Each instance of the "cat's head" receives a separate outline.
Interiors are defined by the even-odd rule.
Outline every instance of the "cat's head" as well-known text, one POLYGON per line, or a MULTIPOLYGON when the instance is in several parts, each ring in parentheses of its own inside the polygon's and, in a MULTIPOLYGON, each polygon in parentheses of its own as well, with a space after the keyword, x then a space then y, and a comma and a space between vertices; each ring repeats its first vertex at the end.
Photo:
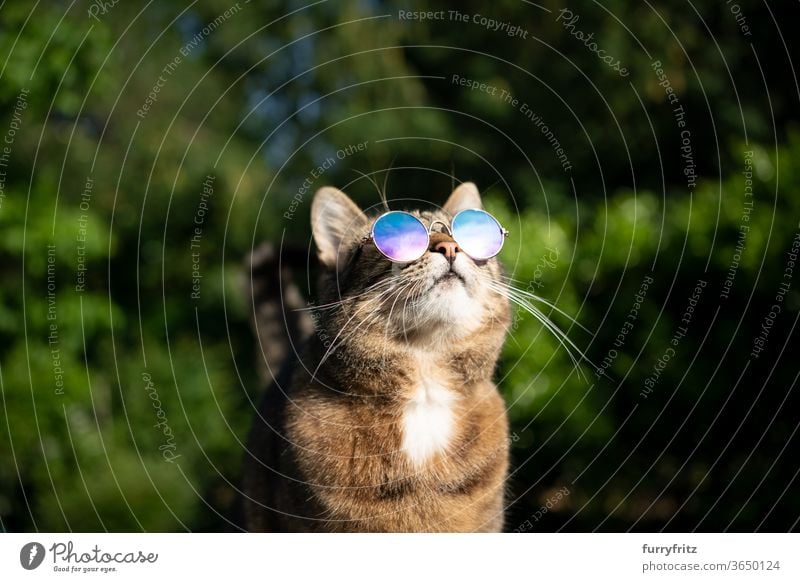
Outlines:
POLYGON ((364 333, 377 332, 389 338, 418 341, 465 337, 485 329, 504 330, 508 320, 508 299, 496 291, 502 284, 502 269, 498 259, 475 260, 460 250, 448 231, 451 220, 460 210, 482 208, 481 198, 475 184, 463 183, 454 190, 442 208, 433 210, 404 209, 420 220, 431 232, 429 249, 419 258, 407 263, 391 262, 368 237, 379 214, 368 216, 346 194, 330 186, 317 191, 311 208, 312 230, 324 271, 319 293, 322 310, 329 309, 338 315, 335 325, 348 327, 344 333, 364 333))

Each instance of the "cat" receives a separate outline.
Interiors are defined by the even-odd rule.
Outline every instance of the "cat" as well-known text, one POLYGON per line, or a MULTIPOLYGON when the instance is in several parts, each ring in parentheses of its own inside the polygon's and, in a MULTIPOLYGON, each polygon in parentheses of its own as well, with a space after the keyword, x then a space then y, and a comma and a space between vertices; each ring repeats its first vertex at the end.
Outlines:
MULTIPOLYGON (((318 304, 304 313, 281 302, 284 327, 312 329, 296 322, 311 312, 314 330, 299 344, 283 350, 292 354, 265 394, 254 420, 245 458, 242 485, 242 526, 249 531, 307 532, 496 532, 503 530, 509 455, 508 423, 505 403, 491 379, 511 321, 509 297, 495 291, 504 280, 500 259, 475 260, 459 250, 446 226, 459 211, 484 207, 477 187, 468 181, 455 188, 441 209, 410 212, 431 229, 430 246, 421 258, 408 263, 392 263, 365 239, 377 217, 368 217, 345 193, 329 186, 316 191, 311 208, 312 231, 322 269, 318 304)), ((276 331, 274 326, 261 347, 272 371, 278 363, 269 355, 276 331)), ((299 303, 293 291, 290 306, 299 303)))

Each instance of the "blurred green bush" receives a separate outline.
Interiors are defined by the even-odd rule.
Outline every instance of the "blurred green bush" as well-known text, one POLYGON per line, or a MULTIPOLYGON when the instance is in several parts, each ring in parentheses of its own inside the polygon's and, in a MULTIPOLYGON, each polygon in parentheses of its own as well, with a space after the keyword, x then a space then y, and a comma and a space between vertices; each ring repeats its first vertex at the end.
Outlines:
POLYGON ((253 401, 261 391, 243 294, 242 258, 261 239, 308 246, 308 195, 297 198, 291 219, 285 215, 303 182, 338 185, 367 207, 380 201, 371 184, 353 168, 387 180, 390 197, 443 201, 454 177, 474 180, 484 189, 489 207, 514 233, 502 254, 512 278, 574 317, 585 329, 541 305, 598 366, 608 355, 645 276, 654 278, 635 326, 603 379, 586 363, 582 381, 564 349, 535 319, 520 312, 498 371, 516 435, 509 529, 529 518, 556 488, 567 486, 571 494, 536 529, 720 528, 788 528, 800 509, 796 496, 779 495, 795 475, 791 462, 769 466, 797 427, 790 413, 797 363, 784 360, 771 369, 800 302, 792 289, 767 353, 742 376, 742 361, 781 279, 786 250, 798 228, 800 136, 785 50, 767 6, 740 1, 755 31, 746 43, 723 2, 662 2, 657 10, 616 0, 580 8, 579 27, 624 61, 631 76, 622 79, 565 29, 556 3, 462 2, 457 10, 523 26, 529 38, 508 38, 474 22, 402 21, 397 9, 454 9, 440 2, 358 2, 276 6, 208 0, 191 6, 118 4, 96 18, 67 3, 6 2, 0 11, 2 133, 11 125, 22 89, 27 91, 9 156, 0 208, 0 381, 4 412, 0 440, 0 519, 4 530, 215 530, 227 528, 253 401), (642 399, 639 391, 674 333, 697 279, 708 281, 697 316, 650 398, 642 399), (688 190, 676 121, 651 65, 660 60, 687 114, 700 182, 688 190), (729 299, 718 298, 735 252, 742 217, 744 151, 753 151, 755 203, 747 239, 729 299), (489 84, 524 102, 547 124, 571 163, 566 172, 545 132, 505 99, 458 85, 453 74, 489 84), (204 179, 215 178, 194 249, 204 179), (363 141, 367 150, 339 159, 335 152, 363 141), (336 161, 317 178, 311 172, 330 157, 336 161), (193 271, 199 271, 201 294, 193 299, 193 271), (142 109, 161 77, 159 89, 147 112, 142 109))

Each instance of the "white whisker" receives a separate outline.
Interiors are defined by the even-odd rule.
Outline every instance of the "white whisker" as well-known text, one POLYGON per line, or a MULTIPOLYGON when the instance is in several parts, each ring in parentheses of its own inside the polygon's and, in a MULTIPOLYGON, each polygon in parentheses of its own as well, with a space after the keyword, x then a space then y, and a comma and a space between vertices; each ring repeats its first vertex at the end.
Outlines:
MULTIPOLYGON (((563 331, 540 310, 530 303, 528 297, 529 293, 526 293, 507 284, 500 284, 487 278, 485 281, 489 289, 505 297, 514 304, 533 316, 549 330, 559 342, 565 350, 573 363, 579 375, 584 378, 587 378, 580 367, 580 363, 573 353, 578 354, 582 360, 593 366, 591 361, 563 331)), ((548 306, 553 307, 549 303, 545 302, 548 306)), ((530 298, 541 299, 534 296, 530 298)))
POLYGON ((402 279, 402 276, 393 276, 387 279, 383 279, 365 288, 362 292, 355 295, 342 298, 341 300, 319 305, 313 305, 306 307, 293 309, 293 311, 308 311, 330 309, 343 305, 347 302, 360 298, 371 293, 381 287, 390 285, 398 280, 402 279))
POLYGON ((595 334, 567 313, 559 308, 554 304, 534 294, 518 288, 507 286, 513 293, 519 294, 525 298, 542 303, 568 319, 575 325, 587 333, 593 335, 595 334))
MULTIPOLYGON (((353 313, 348 319, 331 342, 329 346, 312 374, 311 379, 313 380, 321 367, 333 352, 337 345, 341 345, 341 341, 337 344, 337 340, 342 334, 355 317, 365 309, 372 306, 372 302, 377 301, 382 301, 387 294, 391 293, 394 289, 387 289, 375 297, 368 298, 362 305, 355 309, 353 313)), ((369 316, 356 325, 355 332, 361 325, 370 319, 369 316)), ((353 335, 351 332, 347 339, 353 335)))

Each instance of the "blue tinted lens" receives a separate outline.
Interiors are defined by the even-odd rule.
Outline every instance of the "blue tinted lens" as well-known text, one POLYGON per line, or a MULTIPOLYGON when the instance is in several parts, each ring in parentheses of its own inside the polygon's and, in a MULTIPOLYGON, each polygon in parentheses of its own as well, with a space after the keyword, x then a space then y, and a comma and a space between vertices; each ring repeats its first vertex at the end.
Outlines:
POLYGON ((414 216, 405 212, 397 211, 392 211, 378 218, 373 227, 373 241, 380 252, 393 261, 402 262, 411 262, 421 257, 426 251, 428 247, 428 233, 426 227, 414 216))
POLYGON ((460 211, 452 220, 452 233, 461 250, 473 258, 481 260, 490 258, 496 255, 502 247, 504 240, 503 231, 498 221, 485 211, 474 209, 460 211))

